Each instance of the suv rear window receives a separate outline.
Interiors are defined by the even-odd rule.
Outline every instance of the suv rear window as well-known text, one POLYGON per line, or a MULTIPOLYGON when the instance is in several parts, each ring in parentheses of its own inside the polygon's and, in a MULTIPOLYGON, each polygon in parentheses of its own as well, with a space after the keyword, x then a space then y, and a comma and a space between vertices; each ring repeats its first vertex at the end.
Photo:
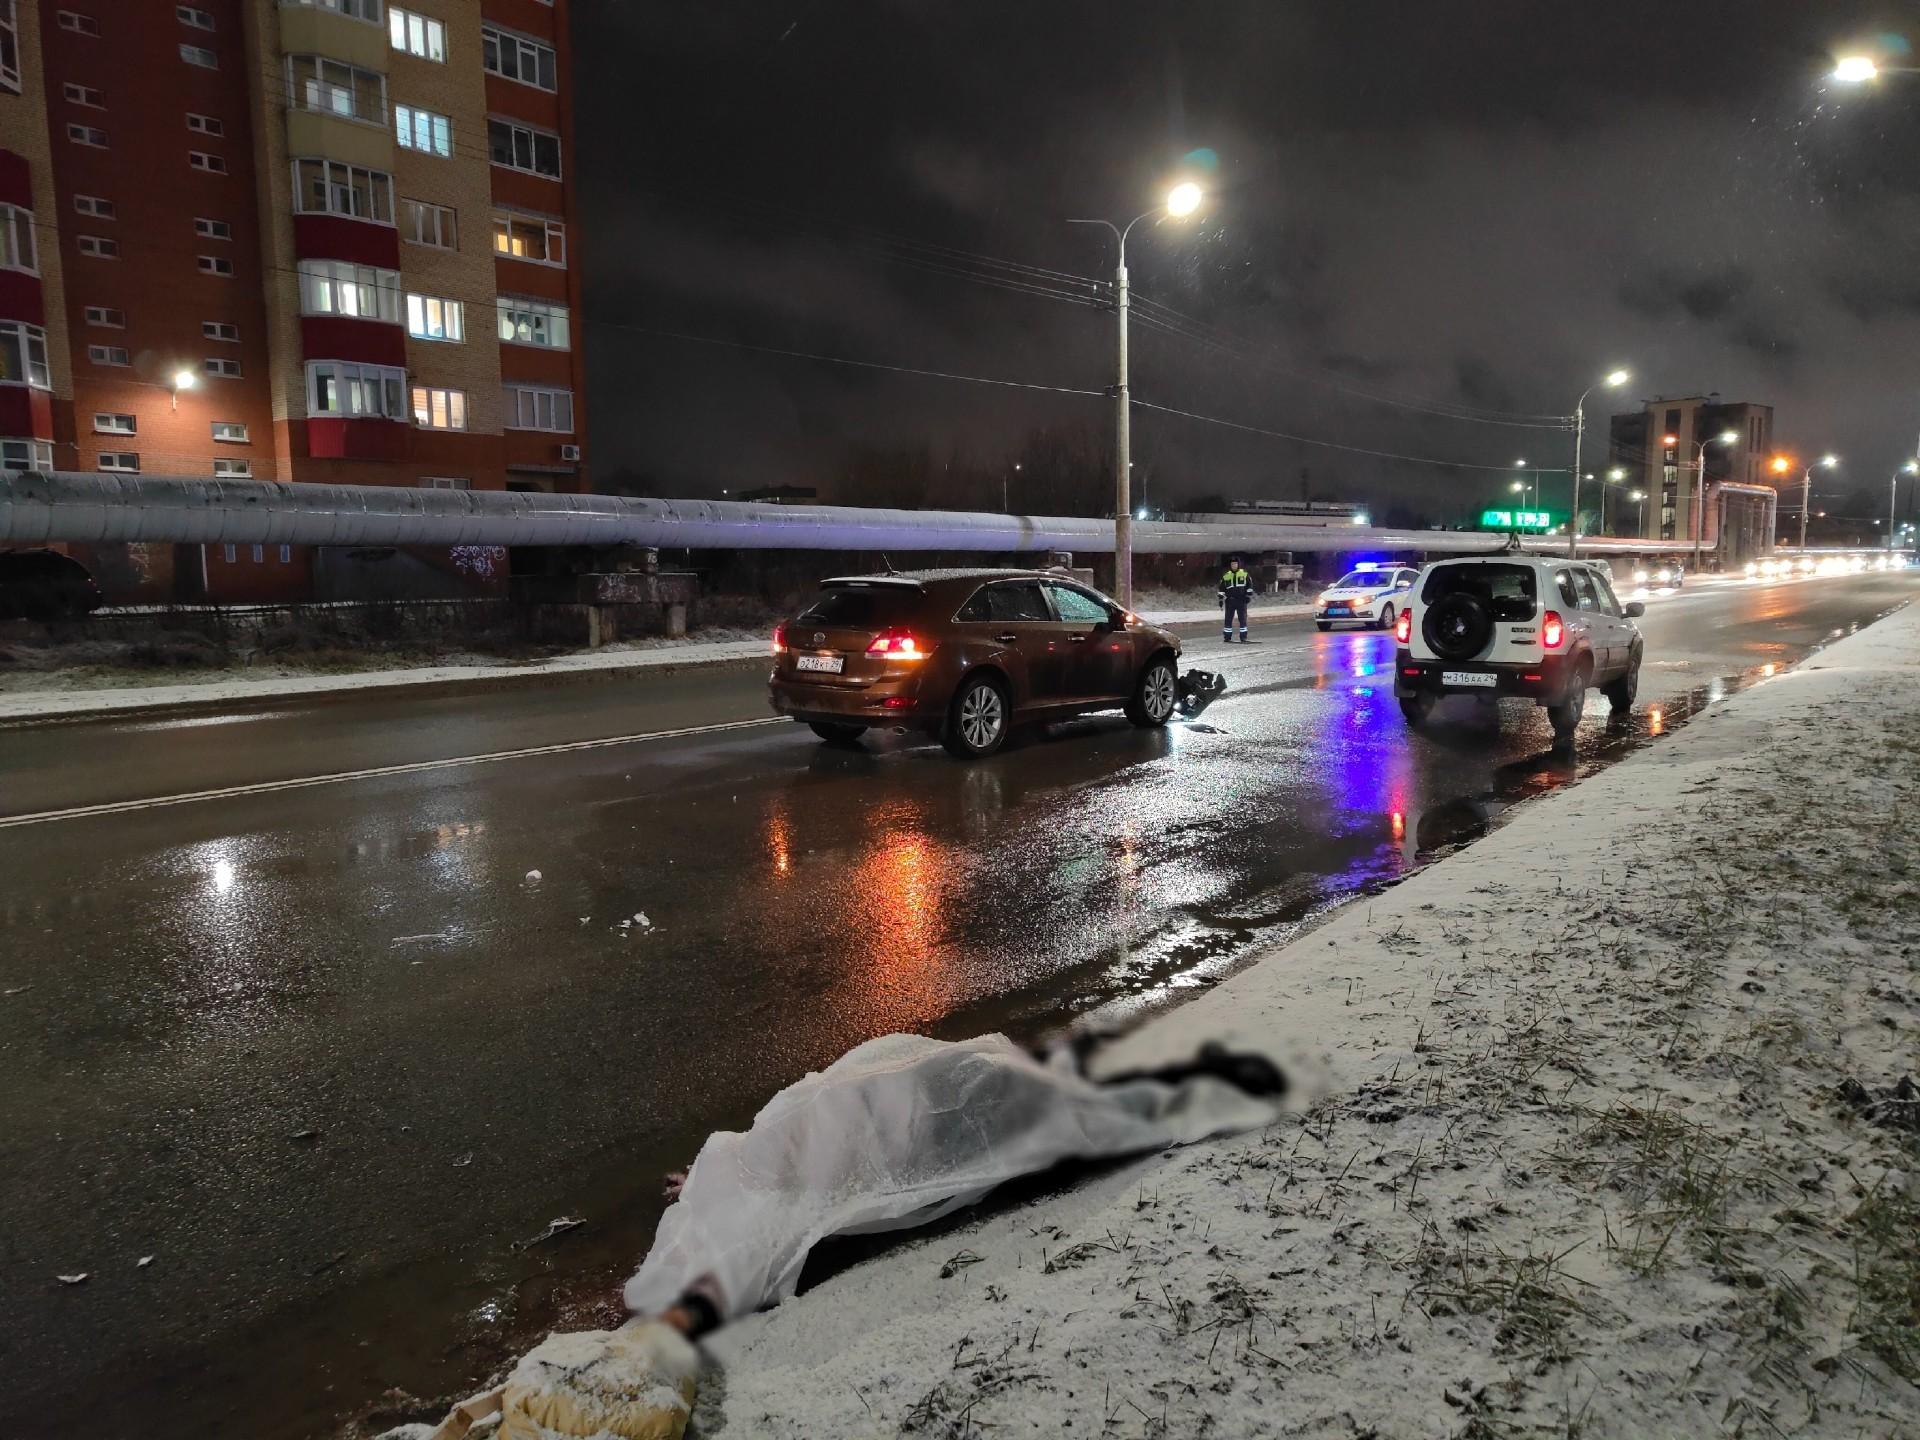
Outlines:
POLYGON ((906 612, 909 596, 879 589, 845 588, 824 591, 797 619, 824 626, 855 628, 875 628, 894 623, 906 612))
POLYGON ((1531 566, 1502 563, 1442 565, 1431 570, 1422 591, 1423 602, 1431 605, 1444 596, 1457 593, 1470 593, 1486 601, 1495 621, 1522 621, 1534 618, 1536 597, 1535 574, 1531 566))

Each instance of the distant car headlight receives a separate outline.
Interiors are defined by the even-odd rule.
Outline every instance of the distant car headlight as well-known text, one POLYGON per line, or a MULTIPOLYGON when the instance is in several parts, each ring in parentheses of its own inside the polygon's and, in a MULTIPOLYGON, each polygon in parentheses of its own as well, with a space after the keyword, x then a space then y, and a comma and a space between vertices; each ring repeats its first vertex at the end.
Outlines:
POLYGON ((1671 570, 1663 568, 1657 572, 1656 578, 1660 583, 1664 584, 1671 583, 1673 576, 1671 570))
POLYGON ((1744 567, 1744 573, 1748 578, 1752 578, 1759 573, 1760 567, 1754 562, 1748 562, 1744 567))
POLYGON ((1649 573, 1645 570, 1636 570, 1633 575, 1634 583, 1643 584, 1647 583, 1650 578, 1649 573))

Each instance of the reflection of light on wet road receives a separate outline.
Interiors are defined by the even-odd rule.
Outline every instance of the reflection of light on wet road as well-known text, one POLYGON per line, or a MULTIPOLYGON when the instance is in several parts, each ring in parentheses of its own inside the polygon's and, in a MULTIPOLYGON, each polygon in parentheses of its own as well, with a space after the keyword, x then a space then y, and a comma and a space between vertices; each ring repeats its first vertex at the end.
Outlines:
POLYGON ((783 806, 777 806, 769 816, 767 831, 767 847, 775 874, 784 878, 790 874, 792 866, 790 832, 783 806))
POLYGON ((235 870, 231 861, 224 856, 215 861, 212 873, 212 885, 216 894, 224 895, 231 891, 235 882, 235 870))
POLYGON ((864 1000, 870 1025, 878 1020, 897 1028, 909 1028, 946 1009, 952 999, 940 953, 941 861, 937 846, 919 829, 887 828, 853 867, 847 892, 846 934, 865 954, 864 1000))
POLYGON ((1665 713, 1663 707, 1655 705, 1648 707, 1647 713, 1648 733, 1652 736, 1657 736, 1665 732, 1665 713))

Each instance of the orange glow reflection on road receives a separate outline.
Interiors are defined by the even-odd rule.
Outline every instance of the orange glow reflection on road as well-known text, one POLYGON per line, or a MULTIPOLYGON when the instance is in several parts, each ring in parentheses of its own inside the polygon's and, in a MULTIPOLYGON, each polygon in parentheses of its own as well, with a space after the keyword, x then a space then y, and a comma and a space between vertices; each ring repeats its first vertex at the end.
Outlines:
POLYGON ((767 831, 767 847, 775 874, 781 877, 789 876, 792 867, 790 834, 787 820, 783 809, 777 809, 769 816, 767 831))
POLYGON ((860 983, 863 993, 849 998, 854 1009, 866 1012, 865 1028, 875 1034, 887 1029, 913 1029, 950 1007, 952 986, 940 945, 943 858, 937 845, 917 828, 886 829, 853 868, 843 932, 866 951, 867 967, 860 983))
POLYGON ((1665 727, 1665 713, 1662 707, 1652 705, 1647 712, 1649 735, 1657 736, 1664 733, 1665 727))

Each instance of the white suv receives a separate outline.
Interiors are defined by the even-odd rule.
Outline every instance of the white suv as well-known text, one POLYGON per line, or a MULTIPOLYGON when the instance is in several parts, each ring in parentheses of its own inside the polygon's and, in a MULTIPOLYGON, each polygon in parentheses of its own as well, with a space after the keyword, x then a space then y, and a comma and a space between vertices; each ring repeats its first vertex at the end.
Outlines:
POLYGON ((1326 631, 1335 623, 1359 621, 1371 627, 1391 630, 1417 577, 1415 567, 1361 563, 1317 595, 1315 611, 1317 629, 1326 631))
POLYGON ((1511 554, 1440 561, 1427 567, 1398 619, 1395 692, 1408 723, 1421 724, 1441 696, 1523 697, 1547 707, 1555 734, 1564 740, 1578 727, 1588 688, 1600 687, 1617 715, 1630 711, 1636 696, 1644 644, 1634 620, 1645 613, 1642 603, 1619 603, 1605 568, 1597 563, 1511 554))

